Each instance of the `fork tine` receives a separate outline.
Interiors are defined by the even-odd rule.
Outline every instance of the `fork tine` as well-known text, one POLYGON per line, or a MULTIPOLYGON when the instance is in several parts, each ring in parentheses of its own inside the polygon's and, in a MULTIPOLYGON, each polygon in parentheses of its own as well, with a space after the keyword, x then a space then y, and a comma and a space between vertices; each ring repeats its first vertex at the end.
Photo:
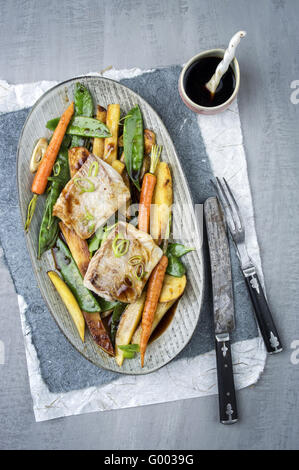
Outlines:
POLYGON ((227 190, 234 205, 234 208, 239 220, 239 226, 241 230, 245 227, 244 226, 243 220, 239 206, 231 189, 226 179, 223 176, 223 180, 227 190))
POLYGON ((231 210, 229 201, 218 177, 216 177, 216 183, 212 180, 211 180, 218 194, 223 207, 226 214, 226 217, 228 225, 233 234, 236 230, 236 226, 232 211, 231 210))

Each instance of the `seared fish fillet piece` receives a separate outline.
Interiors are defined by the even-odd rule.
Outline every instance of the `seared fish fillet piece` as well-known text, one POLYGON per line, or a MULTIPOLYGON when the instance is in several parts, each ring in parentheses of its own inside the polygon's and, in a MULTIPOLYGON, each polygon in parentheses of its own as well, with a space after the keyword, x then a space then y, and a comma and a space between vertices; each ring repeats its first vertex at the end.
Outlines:
POLYGON ((130 192, 124 183, 122 177, 108 164, 101 159, 91 154, 82 166, 71 179, 62 191, 53 209, 53 214, 62 220, 66 226, 74 230, 80 238, 85 239, 91 237, 98 227, 102 226, 115 212, 123 206, 130 197, 130 192))
POLYGON ((133 225, 119 221, 106 240, 92 258, 89 264, 87 272, 84 278, 84 285, 89 289, 107 300, 117 300, 126 303, 133 303, 140 296, 147 281, 152 271, 162 256, 163 252, 155 243, 150 235, 140 230, 136 229, 133 225))

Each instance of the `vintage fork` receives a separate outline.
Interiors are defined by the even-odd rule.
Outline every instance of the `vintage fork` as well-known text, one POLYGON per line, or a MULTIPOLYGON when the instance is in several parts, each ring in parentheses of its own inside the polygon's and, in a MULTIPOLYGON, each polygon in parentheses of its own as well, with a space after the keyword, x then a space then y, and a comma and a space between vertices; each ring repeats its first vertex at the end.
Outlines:
POLYGON ((281 352, 283 348, 275 325, 272 316, 268 303, 265 296, 255 267, 247 252, 245 237, 245 227, 241 213, 238 205, 232 191, 224 177, 222 180, 216 177, 216 183, 212 181, 217 191, 225 213, 228 226, 237 249, 238 258, 239 258, 242 271, 246 281, 254 308, 258 324, 268 353, 272 354, 281 352))

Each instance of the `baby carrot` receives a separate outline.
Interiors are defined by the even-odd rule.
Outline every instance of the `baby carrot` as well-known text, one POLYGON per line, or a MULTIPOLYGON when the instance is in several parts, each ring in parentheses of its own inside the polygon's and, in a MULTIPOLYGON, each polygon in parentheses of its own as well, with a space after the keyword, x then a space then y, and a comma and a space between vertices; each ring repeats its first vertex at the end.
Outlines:
POLYGON ((152 272, 148 282, 148 286, 146 296, 145 304, 143 312, 142 319, 141 327, 142 327, 140 344, 141 362, 142 368, 144 364, 144 357, 148 341, 151 333, 151 329, 158 303, 167 267, 168 263, 168 259, 166 255, 163 255, 159 262, 152 272))
POLYGON ((155 173, 156 168, 161 154, 162 148, 161 146, 153 145, 151 153, 151 162, 150 171, 144 175, 141 191, 139 208, 138 223, 138 228, 143 231, 149 233, 150 217, 150 213, 152 198, 156 183, 157 179, 154 173, 155 173))
POLYGON ((31 189, 33 194, 34 194, 28 206, 27 217, 25 224, 25 231, 27 232, 34 214, 38 196, 44 193, 48 182, 48 178, 51 174, 55 162, 63 139, 65 135, 67 128, 74 113, 74 105, 73 101, 62 115, 51 139, 51 140, 43 157, 34 178, 31 189))
POLYGON ((61 145, 62 141, 74 112, 74 104, 73 101, 62 115, 50 141, 49 145, 41 162, 38 168, 37 172, 33 181, 31 189, 33 193, 38 194, 43 194, 46 188, 48 181, 48 177, 50 176, 61 145))

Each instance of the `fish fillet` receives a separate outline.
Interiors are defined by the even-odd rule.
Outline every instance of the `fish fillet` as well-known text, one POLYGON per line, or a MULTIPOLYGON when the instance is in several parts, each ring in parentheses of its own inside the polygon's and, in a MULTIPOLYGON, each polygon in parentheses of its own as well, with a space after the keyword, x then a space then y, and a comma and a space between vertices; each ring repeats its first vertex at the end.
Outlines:
POLYGON ((91 154, 82 166, 71 179, 62 191, 53 209, 53 215, 58 217, 64 222, 66 226, 74 230, 80 238, 85 239, 91 237, 96 230, 101 226, 118 210, 125 206, 126 201, 130 198, 130 192, 124 183, 122 177, 108 164, 99 158, 91 154))
POLYGON ((147 281, 152 271, 162 256, 163 252, 155 243, 150 235, 140 230, 136 229, 133 225, 123 222, 119 222, 99 249, 90 261, 87 272, 84 278, 84 285, 89 289, 107 300, 116 300, 127 303, 133 303, 140 296, 147 281), (129 241, 127 252, 121 256, 117 257, 113 248, 113 243, 116 238, 129 241))

